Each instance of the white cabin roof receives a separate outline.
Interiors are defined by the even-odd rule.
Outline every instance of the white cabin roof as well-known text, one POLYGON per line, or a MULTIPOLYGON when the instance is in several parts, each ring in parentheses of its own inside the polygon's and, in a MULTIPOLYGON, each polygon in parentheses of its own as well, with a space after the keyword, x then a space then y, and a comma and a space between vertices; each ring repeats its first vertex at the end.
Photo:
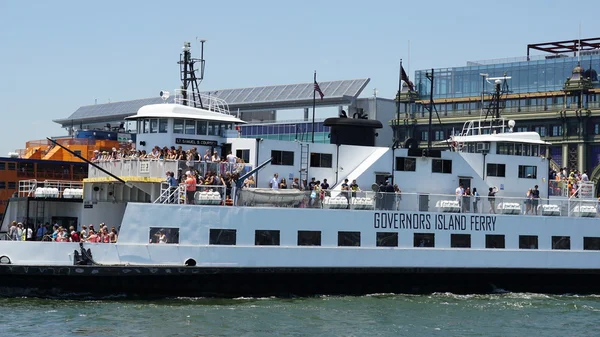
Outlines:
POLYGON ((514 142, 532 144, 543 144, 548 145, 552 143, 541 140, 539 134, 535 132, 505 132, 507 133, 487 134, 476 135, 462 136, 455 136, 451 138, 448 142, 471 143, 480 142, 514 142))
POLYGON ((226 122, 233 123, 247 123, 242 120, 233 116, 225 114, 204 109, 198 108, 177 104, 153 104, 149 105, 145 105, 138 110, 136 115, 130 116, 125 119, 156 118, 167 118, 182 119, 205 120, 226 122))

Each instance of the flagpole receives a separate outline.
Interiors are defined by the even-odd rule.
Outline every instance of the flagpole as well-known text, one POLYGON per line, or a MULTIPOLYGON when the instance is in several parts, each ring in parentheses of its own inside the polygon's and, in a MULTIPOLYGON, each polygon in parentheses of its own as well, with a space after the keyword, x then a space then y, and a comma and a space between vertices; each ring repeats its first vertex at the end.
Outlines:
POLYGON ((398 146, 400 141, 399 137, 400 131, 399 133, 400 121, 400 98, 402 79, 402 73, 401 75, 402 67, 402 59, 400 59, 399 79, 398 90, 396 118, 396 125, 395 140, 397 143, 397 148, 398 146))
POLYGON ((313 105, 312 124, 312 128, 311 126, 312 132, 312 143, 314 143, 314 137, 315 119, 316 100, 316 91, 314 85, 314 84, 318 83, 316 81, 316 70, 314 73, 313 93, 313 105))

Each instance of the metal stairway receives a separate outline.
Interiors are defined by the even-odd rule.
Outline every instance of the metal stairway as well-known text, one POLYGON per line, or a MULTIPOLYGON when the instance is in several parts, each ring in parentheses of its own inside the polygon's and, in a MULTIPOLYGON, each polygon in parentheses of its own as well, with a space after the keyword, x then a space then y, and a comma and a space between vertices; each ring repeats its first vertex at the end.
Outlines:
POLYGON ((301 147, 300 169, 299 176, 300 174, 300 183, 304 183, 305 179, 308 184, 308 174, 310 155, 309 147, 309 143, 300 143, 301 147))

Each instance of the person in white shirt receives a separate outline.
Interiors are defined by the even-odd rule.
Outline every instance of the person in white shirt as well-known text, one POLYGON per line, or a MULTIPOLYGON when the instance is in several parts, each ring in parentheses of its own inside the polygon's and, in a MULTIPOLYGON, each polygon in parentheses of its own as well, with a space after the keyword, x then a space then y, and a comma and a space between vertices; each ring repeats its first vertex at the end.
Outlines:
POLYGON ((226 158, 228 163, 231 164, 235 164, 237 160, 237 157, 236 156, 231 153, 233 152, 229 152, 229 153, 226 158))
POLYGON ((269 186, 273 189, 278 189, 279 187, 278 179, 278 175, 279 174, 275 173, 273 178, 271 180, 269 184, 269 186))
POLYGON ((586 182, 589 181, 589 178, 587 174, 587 170, 586 172, 585 170, 581 176, 581 180, 586 182))

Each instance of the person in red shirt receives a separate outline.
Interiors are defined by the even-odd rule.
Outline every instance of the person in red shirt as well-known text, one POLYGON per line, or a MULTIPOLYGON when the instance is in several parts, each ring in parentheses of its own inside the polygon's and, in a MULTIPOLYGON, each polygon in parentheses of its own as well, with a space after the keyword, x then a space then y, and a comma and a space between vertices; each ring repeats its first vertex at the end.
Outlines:
POLYGON ((196 191, 196 180, 192 174, 192 173, 188 171, 187 173, 187 177, 185 182, 186 186, 186 203, 189 204, 194 204, 194 195, 196 191))
POLYGON ((78 232, 74 230, 74 227, 72 226, 68 229, 70 229, 71 237, 71 242, 80 242, 80 236, 78 232))

